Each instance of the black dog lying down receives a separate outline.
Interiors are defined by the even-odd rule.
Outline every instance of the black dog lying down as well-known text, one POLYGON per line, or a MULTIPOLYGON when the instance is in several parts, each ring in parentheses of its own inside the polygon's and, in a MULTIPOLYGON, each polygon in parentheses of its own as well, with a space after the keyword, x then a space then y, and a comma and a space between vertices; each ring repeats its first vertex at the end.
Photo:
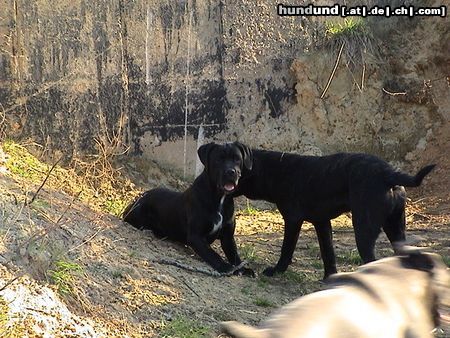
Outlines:
POLYGON ((285 222, 284 238, 280 257, 276 266, 267 268, 263 273, 270 276, 276 273, 285 271, 291 262, 303 221, 309 221, 314 225, 319 241, 321 256, 324 263, 325 277, 337 272, 332 239, 331 219, 335 218, 347 211, 351 210, 357 248, 364 263, 375 260, 374 248, 377 237, 383 229, 391 243, 405 240, 405 189, 401 186, 418 187, 426 175, 433 169, 434 165, 425 166, 414 177, 395 170, 386 162, 374 156, 363 154, 340 153, 328 156, 319 157, 260 150, 252 150, 253 165, 251 170, 244 170, 239 186, 233 196, 245 195, 247 198, 265 200, 276 204, 285 222))
MULTIPOLYGON (((252 164, 246 149, 239 144, 231 144, 208 146, 201 146, 198 151, 199 158, 206 168, 185 192, 181 193, 161 188, 153 189, 145 193, 127 207, 123 213, 123 219, 138 229, 151 229, 156 236, 168 238, 172 240, 187 244, 204 260, 216 270, 220 272, 227 272, 240 265, 241 260, 238 254, 234 237, 235 226, 234 215, 234 204, 231 194, 237 187, 243 166, 249 171, 252 164), (225 262, 209 245, 216 239, 220 239, 222 248, 229 263, 225 262)), ((254 276, 252 269, 240 268, 234 273, 254 276)))
POLYGON ((330 338, 334 337, 359 338, 377 338, 384 337, 399 338, 412 337, 429 338, 433 337, 432 330, 439 325, 439 317, 438 308, 450 305, 450 276, 446 266, 438 255, 413 250, 400 256, 387 258, 361 266, 356 272, 337 274, 330 277, 331 288, 304 296, 283 307, 257 328, 234 322, 221 322, 222 330, 236 338, 286 338, 317 337, 330 338))

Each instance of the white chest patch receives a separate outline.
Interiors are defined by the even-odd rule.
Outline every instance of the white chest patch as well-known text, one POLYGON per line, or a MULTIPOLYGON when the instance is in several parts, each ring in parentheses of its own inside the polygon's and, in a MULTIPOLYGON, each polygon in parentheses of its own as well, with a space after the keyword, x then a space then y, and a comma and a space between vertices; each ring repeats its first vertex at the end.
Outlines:
POLYGON ((225 197, 225 195, 221 198, 220 202, 219 207, 217 214, 218 219, 217 220, 214 224, 213 222, 213 228, 210 232, 209 235, 212 235, 218 231, 222 226, 223 221, 222 210, 223 205, 225 197))

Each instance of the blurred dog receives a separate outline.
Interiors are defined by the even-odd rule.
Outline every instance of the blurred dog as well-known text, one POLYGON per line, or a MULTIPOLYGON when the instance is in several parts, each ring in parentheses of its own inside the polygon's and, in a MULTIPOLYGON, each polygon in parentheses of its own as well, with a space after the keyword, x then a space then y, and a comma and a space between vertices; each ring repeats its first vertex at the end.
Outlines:
MULTIPOLYGON (((147 191, 135 201, 129 204, 123 213, 123 220, 139 229, 150 229, 157 237, 165 237, 189 245, 202 259, 219 272, 229 272, 242 263, 238 254, 234 238, 235 224, 233 199, 230 194, 235 190, 238 185, 243 167, 250 170, 252 163, 244 147, 237 142, 220 145, 211 143, 201 146, 198 150, 198 155, 205 168, 186 191, 178 192, 162 188, 158 188, 147 191), (225 262, 209 245, 217 239, 220 239, 222 248, 229 262, 225 262)), ((247 268, 240 268, 234 273, 254 276, 254 272, 247 268)))
POLYGON ((356 272, 336 274, 330 277, 331 288, 302 297, 283 307, 257 328, 234 322, 221 322, 223 331, 237 338, 371 338, 433 338, 432 330, 439 325, 439 317, 438 308, 450 305, 450 274, 441 257, 435 254, 422 252, 415 248, 401 248, 401 255, 383 259, 361 266, 356 272))

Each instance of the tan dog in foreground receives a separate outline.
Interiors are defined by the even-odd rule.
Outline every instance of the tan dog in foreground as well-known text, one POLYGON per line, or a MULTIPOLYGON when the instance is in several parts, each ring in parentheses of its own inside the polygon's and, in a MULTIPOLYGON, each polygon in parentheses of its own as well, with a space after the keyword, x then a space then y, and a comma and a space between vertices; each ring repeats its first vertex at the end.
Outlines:
POLYGON ((257 328, 236 322, 222 322, 221 327, 224 332, 238 338, 337 338, 418 338, 433 337, 432 330, 439 325, 439 317, 438 308, 450 306, 450 273, 440 256, 430 253, 421 252, 416 248, 402 248, 400 256, 386 258, 361 266, 356 272, 336 274, 330 277, 331 288, 301 297, 283 307, 257 328))

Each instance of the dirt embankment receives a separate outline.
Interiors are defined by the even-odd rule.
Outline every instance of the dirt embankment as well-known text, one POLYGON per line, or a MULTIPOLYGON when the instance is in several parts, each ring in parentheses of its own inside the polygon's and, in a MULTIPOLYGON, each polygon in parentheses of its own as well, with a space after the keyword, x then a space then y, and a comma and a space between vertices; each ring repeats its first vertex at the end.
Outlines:
MULTIPOLYGON (((322 265, 317 240, 312 226, 305 223, 294 257, 293 263, 285 274, 273 278, 215 277, 196 271, 207 267, 189 248, 156 238, 150 233, 141 232, 122 222, 116 217, 102 212, 93 199, 91 206, 78 200, 77 196, 54 190, 51 178, 32 202, 28 203, 43 181, 35 181, 28 175, 39 165, 20 171, 13 170, 10 163, 18 163, 6 154, 6 165, 0 174, 0 316, 2 335, 8 337, 61 337, 71 335, 81 337, 214 337, 219 335, 218 322, 224 320, 235 320, 256 324, 276 308, 300 296, 321 288, 322 265), (169 263, 178 262, 194 269, 192 272, 169 263)), ((421 246, 426 246, 439 253, 449 262, 450 200, 442 188, 448 185, 448 178, 443 171, 436 171, 426 179, 421 190, 412 194, 407 211, 408 235, 421 246)), ((241 256, 247 260, 250 267, 260 272, 267 266, 275 263, 281 247, 283 222, 278 212, 257 210, 243 202, 243 207, 237 214, 237 231, 236 238, 241 256)), ((349 215, 344 215, 333 221, 334 236, 339 271, 353 270, 360 262, 355 246, 349 215)), ((377 257, 391 255, 392 251, 384 234, 377 243, 377 257)), ((435 143, 431 142, 427 145, 442 154, 442 139, 438 137, 435 143)), ((424 164, 434 157, 433 150, 421 154, 424 164)), ((448 329, 437 336, 450 334, 448 329)), ((216 251, 222 252, 216 242, 216 251)), ((40 177, 47 176, 44 170, 40 177)))

